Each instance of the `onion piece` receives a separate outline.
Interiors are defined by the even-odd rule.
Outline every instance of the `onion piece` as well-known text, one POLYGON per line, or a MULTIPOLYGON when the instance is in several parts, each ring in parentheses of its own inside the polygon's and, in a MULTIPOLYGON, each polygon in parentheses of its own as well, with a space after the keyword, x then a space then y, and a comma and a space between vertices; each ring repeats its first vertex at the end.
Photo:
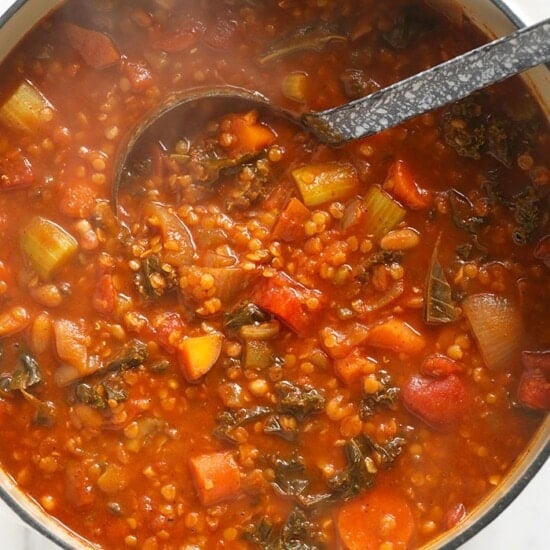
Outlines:
POLYGON ((520 312, 516 304, 507 298, 488 293, 470 295, 463 300, 462 307, 465 315, 470 324, 475 337, 478 343, 483 358, 488 368, 494 370, 506 368, 519 353, 523 330, 523 325, 520 312))

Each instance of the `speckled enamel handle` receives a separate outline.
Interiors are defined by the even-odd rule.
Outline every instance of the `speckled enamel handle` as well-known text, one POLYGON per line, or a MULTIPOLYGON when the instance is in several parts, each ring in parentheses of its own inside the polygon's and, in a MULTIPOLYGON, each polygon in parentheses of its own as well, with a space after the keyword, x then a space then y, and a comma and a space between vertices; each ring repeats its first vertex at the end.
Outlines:
POLYGON ((520 30, 507 37, 492 42, 370 95, 340 107, 321 112, 304 115, 303 121, 322 141, 333 143, 364 137, 393 126, 415 116, 465 97, 474 91, 550 60, 550 18, 535 25, 520 30))

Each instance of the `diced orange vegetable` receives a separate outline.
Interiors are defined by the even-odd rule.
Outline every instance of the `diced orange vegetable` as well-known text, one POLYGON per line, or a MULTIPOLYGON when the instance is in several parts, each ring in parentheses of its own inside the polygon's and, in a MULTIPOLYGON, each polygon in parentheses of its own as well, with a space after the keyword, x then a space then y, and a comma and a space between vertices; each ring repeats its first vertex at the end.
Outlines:
POLYGON ((178 347, 178 360, 184 376, 191 382, 197 381, 209 371, 220 357, 223 339, 222 333, 213 333, 201 336, 193 337, 182 340, 178 347))
POLYGON ((359 180, 356 169, 350 163, 334 162, 326 162, 328 163, 309 164, 296 169, 292 171, 292 176, 299 190, 303 200, 306 206, 316 206, 331 201, 346 199, 353 195, 357 191, 359 184, 359 180))
POLYGON ((228 128, 228 132, 236 137, 235 142, 228 147, 229 151, 235 156, 245 154, 258 152, 272 144, 275 140, 276 136, 275 132, 267 126, 258 122, 258 114, 255 110, 244 114, 235 114, 227 117, 228 128))
POLYGON ((119 61, 120 55, 113 41, 105 34, 101 32, 84 28, 72 23, 65 23, 65 30, 68 40, 71 45, 80 55, 87 64, 96 69, 103 69, 119 61))
POLYGON ((311 212, 298 198, 292 197, 283 212, 279 216, 273 228, 272 233, 273 238, 279 240, 286 242, 292 242, 304 236, 304 223, 310 219, 311 212))
POLYGON ((434 354, 426 357, 423 361, 420 370, 421 373, 427 376, 438 377, 447 376, 451 374, 459 374, 465 372, 465 367, 462 363, 455 361, 444 355, 438 354, 434 354))
POLYGON ((31 317, 25 308, 18 306, 14 306, 7 310, 0 313, 0 337, 8 336, 24 330, 31 322, 31 317))
POLYGON ((104 315, 112 315, 115 310, 116 304, 117 292, 113 280, 112 274, 105 274, 101 275, 95 286, 92 298, 92 304, 95 310, 104 315))
POLYGON ((430 204, 431 198, 427 191, 419 187, 408 165, 402 160, 396 160, 390 167, 385 182, 384 180, 383 189, 388 192, 407 207, 414 210, 427 208, 430 204))
POLYGON ((190 461, 190 467, 194 483, 201 503, 205 506, 210 506, 225 501, 229 500, 237 496, 241 489, 240 471, 238 466, 230 452, 216 452, 218 453, 205 454, 191 458, 190 461))
POLYGON ((348 550, 378 550, 386 546, 397 549, 407 549, 414 533, 414 519, 409 505, 405 499, 390 489, 375 489, 365 493, 359 497, 343 505, 338 516, 337 529, 344 548, 348 550))
POLYGON ((411 355, 417 355, 423 350, 426 344, 425 338, 414 329, 410 325, 403 321, 395 318, 392 318, 382 323, 375 326, 370 330, 366 340, 371 346, 388 349, 398 352, 402 352, 411 355))
POLYGON ((34 182, 34 173, 33 168, 29 160, 21 154, 20 150, 17 149, 4 153, 0 159, 0 190, 15 190, 28 187, 34 182))
POLYGON ((363 376, 373 373, 376 369, 376 361, 362 355, 356 351, 355 351, 343 358, 336 359, 333 365, 336 376, 346 384, 350 385, 358 380, 363 376))
POLYGON ((88 351, 86 341, 86 334, 80 325, 72 321, 65 319, 57 319, 53 322, 56 350, 58 355, 61 360, 76 368, 81 375, 87 374, 88 366, 88 351))

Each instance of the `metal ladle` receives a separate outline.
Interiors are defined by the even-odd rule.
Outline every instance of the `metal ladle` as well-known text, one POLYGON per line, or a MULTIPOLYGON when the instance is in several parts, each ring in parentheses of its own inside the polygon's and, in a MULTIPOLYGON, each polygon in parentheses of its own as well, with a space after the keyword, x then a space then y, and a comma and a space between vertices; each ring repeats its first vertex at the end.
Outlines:
POLYGON ((333 145, 368 136, 399 124, 413 117, 463 98, 475 91, 542 63, 550 61, 550 18, 531 26, 521 29, 506 37, 496 40, 364 97, 340 106, 323 111, 298 114, 275 105, 267 98, 258 92, 231 86, 219 86, 196 88, 171 95, 151 113, 129 134, 129 138, 120 151, 113 184, 113 196, 116 203, 122 174, 131 154, 146 130, 165 117, 176 116, 174 111, 184 106, 191 108, 200 101, 221 100, 266 109, 293 122, 314 135, 319 141, 333 145))

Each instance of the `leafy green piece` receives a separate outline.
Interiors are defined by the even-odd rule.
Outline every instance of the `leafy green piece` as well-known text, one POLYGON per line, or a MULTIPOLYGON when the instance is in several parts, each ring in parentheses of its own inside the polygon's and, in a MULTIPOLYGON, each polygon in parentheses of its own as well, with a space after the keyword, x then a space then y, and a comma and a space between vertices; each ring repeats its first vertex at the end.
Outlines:
POLYGON ((405 439, 401 437, 395 437, 391 439, 383 444, 379 444, 364 434, 362 437, 365 443, 372 450, 374 454, 373 458, 378 466, 389 467, 398 457, 402 452, 405 443, 405 439))
POLYGON ((263 430, 266 435, 275 435, 287 441, 292 442, 296 441, 298 437, 298 431, 296 426, 290 426, 280 417, 276 415, 271 415, 266 420, 263 430))
POLYGON ((15 391, 19 390, 23 391, 37 384, 42 381, 42 375, 38 364, 32 355, 25 353, 21 353, 18 358, 18 363, 12 374, 4 374, 0 376, 0 389, 5 392, 15 391))
POLYGON ((532 186, 528 186, 524 191, 513 198, 510 202, 510 207, 514 214, 514 219, 518 225, 514 228, 512 236, 515 243, 519 245, 523 245, 529 243, 543 225, 548 216, 548 207, 544 205, 543 200, 532 186))
POLYGON ((458 317, 452 297, 452 291, 438 257, 439 243, 439 238, 433 251, 427 280, 424 301, 424 321, 429 324, 443 324, 455 321, 458 317))
POLYGON ((346 442, 344 449, 347 461, 347 467, 342 470, 329 479, 329 486, 332 492, 333 498, 342 501, 346 501, 351 499, 365 489, 372 487, 374 483, 374 469, 369 465, 373 463, 369 455, 370 448, 366 439, 362 438, 354 438, 346 442))
POLYGON ((302 421, 311 414, 324 410, 325 398, 314 388, 307 385, 300 387, 288 381, 281 381, 276 384, 274 388, 278 398, 278 403, 277 407, 279 411, 293 416, 300 421, 302 421))
POLYGON ((248 303, 239 306, 230 312, 225 312, 223 322, 225 330, 237 330, 242 326, 250 325, 258 323, 263 323, 269 320, 272 317, 253 303, 248 303))
POLYGON ((343 42, 347 41, 347 37, 343 35, 334 33, 331 29, 326 26, 320 25, 314 25, 298 29, 290 36, 286 36, 272 45, 259 59, 261 65, 307 50, 321 51, 328 42, 335 41, 343 42))
POLYGON ((106 366, 106 371, 121 371, 135 368, 143 364, 148 359, 148 352, 147 345, 143 342, 137 339, 131 339, 118 353, 106 366))
POLYGON ((105 379, 94 385, 85 382, 81 382, 76 385, 74 389, 76 398, 82 403, 99 410, 103 410, 107 409, 109 400, 113 400, 119 403, 126 401, 128 397, 126 390, 121 386, 122 382, 117 375, 113 375, 105 379))
POLYGON ((244 408, 233 410, 228 410, 221 413, 216 420, 216 425, 213 434, 220 439, 225 440, 231 443, 237 443, 236 439, 232 436, 232 432, 237 428, 260 419, 272 413, 272 408, 263 406, 258 406, 248 409, 244 408))
POLYGON ((159 255, 152 254, 143 258, 140 263, 140 271, 137 276, 135 281, 138 291, 144 296, 151 299, 159 298, 168 292, 177 288, 178 284, 176 273, 172 270, 165 270, 159 255))
POLYGON ((374 414, 378 405, 389 406, 393 405, 398 400, 400 391, 399 387, 393 385, 393 381, 391 376, 387 371, 380 370, 377 377, 380 384, 380 389, 375 393, 364 396, 360 403, 359 413, 361 418, 365 419, 374 414))

